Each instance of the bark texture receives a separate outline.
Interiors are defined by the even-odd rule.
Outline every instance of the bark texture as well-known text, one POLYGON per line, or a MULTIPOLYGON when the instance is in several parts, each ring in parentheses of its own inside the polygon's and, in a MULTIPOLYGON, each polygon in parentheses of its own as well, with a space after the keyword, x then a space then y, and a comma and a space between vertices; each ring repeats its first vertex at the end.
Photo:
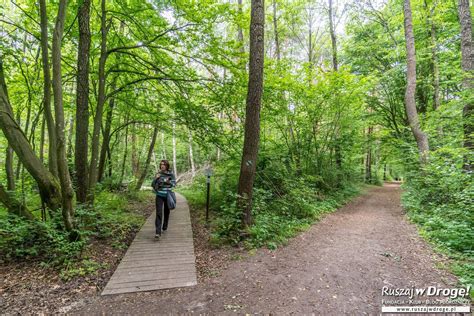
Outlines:
POLYGON ((470 9, 469 0, 458 0, 458 10, 461 27, 461 42, 462 68, 464 72, 463 89, 465 94, 463 112, 464 145, 466 152, 464 164, 464 170, 471 172, 474 170, 474 158, 472 157, 474 148, 474 122, 473 118, 474 108, 474 53, 472 37, 472 19, 470 9))
POLYGON ((141 174, 136 186, 135 190, 140 190, 141 187, 146 177, 151 160, 155 145, 158 132, 158 128, 155 127, 153 133, 152 139, 149 148, 143 172, 141 174))
POLYGON ((405 108, 409 124, 417 143, 421 162, 424 163, 428 160, 429 145, 427 136, 420 127, 417 110, 416 109, 415 97, 416 87, 416 66, 415 43, 413 31, 411 7, 410 0, 405 0, 404 7, 404 19, 405 35, 407 58, 407 83, 405 95, 405 108))
POLYGON ((277 7, 276 0, 273 0, 272 4, 273 12, 273 25, 274 29, 275 45, 276 55, 277 61, 280 61, 281 59, 280 45, 279 41, 279 37, 277 21, 277 7))
POLYGON ((8 141, 8 142, 15 152, 20 162, 22 163, 38 184, 41 198, 46 205, 53 210, 58 210, 61 206, 61 201, 60 188, 56 178, 42 163, 33 150, 21 128, 14 118, 12 108, 9 102, 7 88, 4 76, 3 63, 0 58, 0 127, 8 141))
POLYGON ((89 119, 89 60, 91 36, 90 29, 90 0, 83 0, 78 10, 79 37, 77 67, 78 70, 77 77, 76 112, 75 163, 77 188, 76 189, 76 198, 79 203, 86 203, 88 187, 88 141, 89 119))
POLYGON ((256 166, 259 148, 260 130, 260 113, 263 84, 264 43, 264 24, 265 20, 264 11, 264 0, 251 0, 250 46, 249 69, 249 76, 248 89, 246 103, 246 110, 244 143, 238 187, 238 199, 237 203, 239 208, 243 213, 242 222, 244 227, 250 226, 251 222, 252 194, 254 181, 256 172, 256 166))
POLYGON ((51 81, 50 66, 48 52, 48 24, 46 6, 45 0, 39 0, 41 33, 41 46, 42 60, 44 83, 43 89, 44 97, 44 111, 46 119, 49 143, 48 158, 48 163, 49 169, 53 175, 58 176, 58 171, 56 149, 56 136, 55 125, 51 105, 51 81))
POLYGON ((92 204, 94 200, 95 192, 95 188, 98 178, 98 165, 99 153, 100 131, 101 125, 102 123, 103 109, 106 99, 105 89, 106 81, 105 69, 107 57, 107 39, 108 27, 106 21, 106 0, 101 0, 101 51, 99 61, 99 77, 98 98, 98 102, 94 119, 94 123, 92 139, 91 156, 89 175, 89 184, 88 201, 92 204))
POLYGON ((329 0, 329 12, 328 10, 329 18, 329 23, 330 33, 332 48, 332 62, 334 71, 338 71, 337 51, 337 46, 333 17, 333 7, 332 0, 329 0))
POLYGON ((8 145, 6 151, 5 168, 7 179, 7 190, 12 191, 16 190, 15 189, 15 177, 13 169, 13 151, 12 147, 8 145))
POLYGON ((58 173, 61 186, 62 204, 62 215, 65 226, 68 231, 72 231, 74 227, 72 218, 73 214, 73 204, 72 206, 73 192, 72 185, 69 172, 66 154, 66 143, 64 118, 63 95, 61 61, 61 47, 64 28, 64 23, 66 14, 67 0, 60 0, 53 37, 52 54, 53 76, 53 86, 56 126, 57 147, 58 167, 58 173))

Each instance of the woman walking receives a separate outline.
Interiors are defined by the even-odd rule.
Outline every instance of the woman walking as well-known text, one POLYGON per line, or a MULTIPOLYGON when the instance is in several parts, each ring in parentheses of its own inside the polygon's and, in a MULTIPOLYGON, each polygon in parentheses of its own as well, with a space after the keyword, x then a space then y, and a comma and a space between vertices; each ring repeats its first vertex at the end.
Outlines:
POLYGON ((156 176, 152 183, 152 187, 156 195, 156 214, 155 225, 156 231, 155 238, 158 239, 161 237, 161 233, 167 230, 170 211, 167 201, 168 191, 172 190, 176 183, 174 174, 170 170, 170 166, 168 160, 161 160, 160 165, 160 172, 156 176))

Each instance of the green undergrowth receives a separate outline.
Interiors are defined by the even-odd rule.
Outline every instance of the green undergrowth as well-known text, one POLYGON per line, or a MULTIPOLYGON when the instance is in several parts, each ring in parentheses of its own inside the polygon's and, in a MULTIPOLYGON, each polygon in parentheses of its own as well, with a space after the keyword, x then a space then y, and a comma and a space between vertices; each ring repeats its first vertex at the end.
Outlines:
POLYGON ((0 260, 4 262, 36 262, 45 267, 51 267, 57 269, 63 279, 67 280, 73 277, 87 275, 95 272, 103 266, 100 262, 95 261, 91 254, 91 248, 94 243, 108 244, 117 248, 126 247, 127 239, 132 232, 138 230, 143 224, 145 220, 144 215, 134 212, 129 206, 130 202, 141 203, 150 200, 150 194, 146 192, 136 192, 132 194, 103 191, 97 194, 94 208, 82 207, 75 207, 75 223, 80 236, 79 240, 71 241, 67 232, 63 229, 61 216, 59 212, 48 217, 48 221, 41 221, 40 215, 35 213, 39 219, 32 221, 28 221, 13 215, 9 215, 4 210, 0 210, 0 260))
MULTIPOLYGON (((440 160, 433 152, 431 163, 421 171, 412 172, 408 180, 403 186, 404 192, 402 198, 402 202, 411 221, 417 225, 422 236, 434 245, 436 250, 447 256, 451 260, 448 269, 458 276, 461 284, 474 288, 474 202, 474 185, 472 181, 472 175, 466 173, 457 165, 445 155, 440 160)), ((471 297, 474 297, 474 291, 471 291, 471 297)))
MULTIPOLYGON (((307 229, 324 215, 337 209, 361 191, 361 185, 347 182, 335 189, 321 188, 321 178, 312 176, 300 176, 296 177, 284 172, 268 170, 265 176, 257 177, 253 195, 253 206, 252 210, 253 224, 245 233, 244 239, 241 228, 241 215, 236 206, 236 175, 226 169, 217 171, 211 180, 210 219, 211 235, 211 241, 215 246, 243 244, 248 249, 263 247, 274 249, 284 244, 298 233, 307 229)), ((193 209, 197 210, 203 219, 206 203, 206 182, 204 177, 197 177, 191 186, 178 188, 180 192, 185 196, 193 209)))

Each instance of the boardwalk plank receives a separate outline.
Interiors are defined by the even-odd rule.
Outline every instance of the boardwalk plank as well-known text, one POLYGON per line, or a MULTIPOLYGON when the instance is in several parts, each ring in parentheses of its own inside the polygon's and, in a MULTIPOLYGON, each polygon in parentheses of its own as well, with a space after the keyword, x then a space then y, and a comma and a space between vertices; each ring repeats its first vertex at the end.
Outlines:
POLYGON ((183 196, 177 194, 178 199, 177 208, 171 212, 169 228, 158 242, 154 238, 155 227, 154 229, 155 213, 150 216, 136 236, 102 293, 104 295, 136 292, 188 286, 192 286, 197 284, 194 249, 189 208, 183 196))

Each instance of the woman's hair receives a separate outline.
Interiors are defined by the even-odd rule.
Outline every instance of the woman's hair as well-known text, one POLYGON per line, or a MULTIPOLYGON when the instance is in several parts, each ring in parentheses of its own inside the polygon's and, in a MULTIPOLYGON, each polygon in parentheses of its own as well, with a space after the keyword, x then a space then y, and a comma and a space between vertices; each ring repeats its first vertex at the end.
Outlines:
POLYGON ((160 163, 160 167, 161 165, 161 164, 165 164, 167 172, 168 171, 170 170, 170 165, 168 161, 169 160, 161 160, 160 163))

